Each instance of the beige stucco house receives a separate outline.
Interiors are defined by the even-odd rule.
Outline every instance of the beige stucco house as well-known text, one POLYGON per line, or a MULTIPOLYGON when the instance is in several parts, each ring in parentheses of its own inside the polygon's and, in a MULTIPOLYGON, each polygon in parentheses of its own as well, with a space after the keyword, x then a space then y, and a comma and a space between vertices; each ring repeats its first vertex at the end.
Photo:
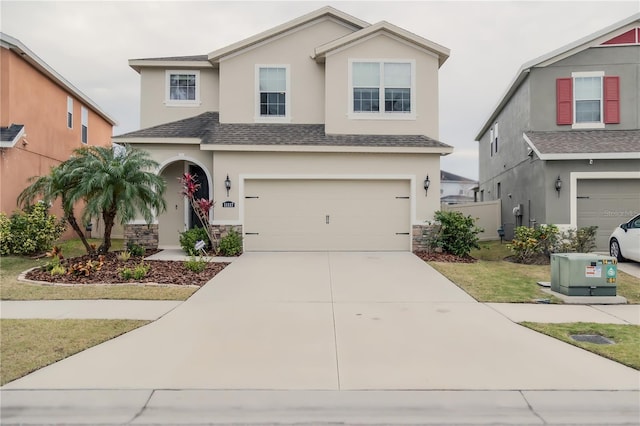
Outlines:
POLYGON ((148 150, 160 164, 158 172, 169 182, 166 197, 168 209, 150 226, 141 221, 127 225, 126 238, 165 248, 179 246, 179 232, 199 224, 179 189, 178 177, 188 170, 197 174, 202 185, 202 195, 217 202, 211 214, 212 223, 222 234, 233 228, 242 233, 245 251, 277 250, 288 251, 323 250, 411 250, 420 245, 425 221, 431 220, 440 203, 440 158, 454 149, 438 140, 438 71, 449 55, 448 49, 384 21, 372 25, 328 6, 242 41, 201 56, 136 59, 128 62, 141 76, 141 130, 115 137, 115 143, 125 143, 148 150), (224 184, 228 176, 230 191, 224 184))

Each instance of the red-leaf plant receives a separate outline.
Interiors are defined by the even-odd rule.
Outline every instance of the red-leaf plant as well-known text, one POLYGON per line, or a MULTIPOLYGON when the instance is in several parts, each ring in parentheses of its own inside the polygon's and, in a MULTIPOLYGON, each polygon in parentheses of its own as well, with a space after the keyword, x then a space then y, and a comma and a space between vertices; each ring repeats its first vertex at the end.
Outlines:
POLYGON ((204 198, 196 199, 195 195, 200 186, 197 180, 197 175, 188 173, 184 173, 179 179, 182 186, 181 194, 187 197, 193 209, 203 226, 212 244, 216 247, 218 242, 211 229, 209 219, 209 212, 214 206, 216 202, 204 198))

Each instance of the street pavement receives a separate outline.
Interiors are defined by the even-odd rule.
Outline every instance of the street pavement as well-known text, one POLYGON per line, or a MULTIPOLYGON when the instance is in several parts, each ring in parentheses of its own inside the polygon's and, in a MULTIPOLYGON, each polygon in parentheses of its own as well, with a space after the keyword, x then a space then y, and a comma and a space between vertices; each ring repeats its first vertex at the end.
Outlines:
POLYGON ((299 423, 428 424, 640 424, 639 398, 640 376, 637 371, 517 325, 514 321, 562 322, 583 321, 620 324, 639 324, 638 305, 588 306, 480 304, 410 253, 249 253, 240 257, 186 302, 156 309, 157 321, 9 383, 2 388, 2 424, 64 423, 151 424, 299 423))

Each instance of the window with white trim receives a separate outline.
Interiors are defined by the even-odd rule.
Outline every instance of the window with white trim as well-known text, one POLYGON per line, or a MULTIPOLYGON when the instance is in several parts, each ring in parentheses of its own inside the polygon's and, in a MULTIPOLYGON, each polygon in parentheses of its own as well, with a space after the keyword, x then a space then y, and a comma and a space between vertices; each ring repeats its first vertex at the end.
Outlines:
POLYGON ((73 127, 73 98, 69 97, 67 97, 67 127, 70 129, 74 128, 73 127))
POLYGON ((256 119, 272 121, 275 120, 287 120, 290 116, 290 71, 288 65, 258 65, 256 68, 256 119))
POLYGON ((585 76, 583 77, 574 77, 574 98, 575 108, 574 106, 575 116, 574 123, 602 123, 602 76, 585 76))
POLYGON ((84 145, 88 143, 88 109, 83 106, 81 108, 81 141, 84 145))
POLYGON ((200 104, 200 71, 178 70, 169 70, 165 72, 166 82, 166 91, 165 102, 167 105, 180 106, 196 106, 200 104))
POLYGON ((354 113, 353 118, 358 118, 358 115, 368 116, 375 115, 379 117, 390 117, 394 115, 406 118, 415 114, 414 98, 415 94, 415 61, 406 61, 386 60, 374 61, 352 60, 351 67, 350 112, 354 113))

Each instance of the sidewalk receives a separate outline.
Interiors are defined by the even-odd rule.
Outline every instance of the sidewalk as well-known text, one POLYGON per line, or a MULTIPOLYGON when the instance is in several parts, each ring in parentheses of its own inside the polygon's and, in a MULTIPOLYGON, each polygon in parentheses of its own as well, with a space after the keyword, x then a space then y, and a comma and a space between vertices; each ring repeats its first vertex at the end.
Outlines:
POLYGON ((146 320, 156 320, 180 305, 184 301, 160 301, 138 300, 47 300, 45 301, 0 301, 0 318, 5 319, 123 319, 146 320))
MULTIPOLYGON (((7 319, 126 319, 156 320, 183 303, 182 301, 111 300, 53 300, 51 301, 0 301, 0 318, 7 319)), ((582 322, 590 322, 606 324, 627 324, 640 325, 640 305, 564 305, 542 304, 508 303, 483 303, 487 306, 514 322, 520 322, 525 321, 547 323, 582 322)))

